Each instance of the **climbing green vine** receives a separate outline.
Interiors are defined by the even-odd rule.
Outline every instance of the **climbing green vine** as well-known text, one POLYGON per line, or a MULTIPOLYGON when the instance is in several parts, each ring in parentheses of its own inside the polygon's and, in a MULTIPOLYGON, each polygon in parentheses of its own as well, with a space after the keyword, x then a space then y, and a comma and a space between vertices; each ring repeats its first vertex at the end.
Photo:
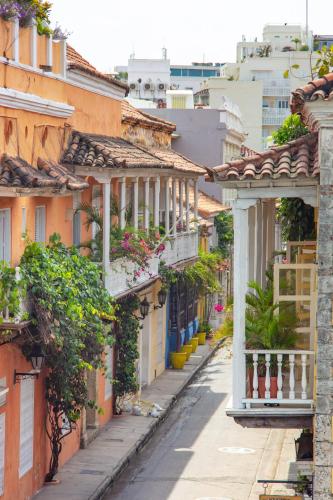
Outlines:
MULTIPOLYGON (((22 275, 28 284, 28 292, 33 308, 33 325, 32 332, 34 341, 41 344, 45 353, 45 362, 49 370, 46 380, 46 395, 48 415, 47 433, 51 444, 51 457, 46 481, 51 481, 58 469, 58 462, 62 447, 62 439, 72 431, 73 426, 80 417, 82 408, 96 403, 88 401, 86 370, 103 367, 101 356, 106 346, 114 343, 110 331, 110 323, 114 316, 114 307, 111 302, 110 297, 101 280, 99 268, 87 258, 80 255, 77 249, 67 247, 61 243, 59 235, 54 234, 50 239, 50 243, 46 246, 36 243, 28 244, 21 260, 22 275), (69 422, 69 431, 64 433, 62 427, 62 422, 65 417, 69 422)), ((27 345, 24 353, 28 355, 32 345, 27 345)))
MULTIPOLYGON (((20 314, 20 303, 25 294, 25 282, 21 279, 17 280, 15 268, 11 268, 5 261, 0 261, 0 311, 5 312, 6 310, 10 319, 18 318, 19 320, 24 319, 22 314, 20 314)), ((0 325, 3 321, 3 317, 0 315, 0 325)))

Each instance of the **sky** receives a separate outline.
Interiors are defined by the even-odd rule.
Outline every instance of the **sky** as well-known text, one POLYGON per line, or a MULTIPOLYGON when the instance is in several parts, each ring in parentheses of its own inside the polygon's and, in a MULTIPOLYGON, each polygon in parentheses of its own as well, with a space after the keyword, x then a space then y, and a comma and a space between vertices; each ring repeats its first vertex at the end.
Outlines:
MULTIPOLYGON (((172 0, 165 1, 156 0, 53 0, 52 25, 58 24, 71 33, 68 42, 95 66, 102 71, 112 71, 115 65, 126 65, 130 54, 134 52, 136 58, 161 58, 162 48, 166 47, 172 64, 189 64, 194 61, 199 62, 234 62, 236 52, 236 45, 244 34, 248 40, 256 38, 261 39, 263 26, 268 23, 300 23, 305 25, 306 14, 306 0, 172 0)), ((315 34, 333 34, 333 0, 309 0, 309 26, 315 34)))

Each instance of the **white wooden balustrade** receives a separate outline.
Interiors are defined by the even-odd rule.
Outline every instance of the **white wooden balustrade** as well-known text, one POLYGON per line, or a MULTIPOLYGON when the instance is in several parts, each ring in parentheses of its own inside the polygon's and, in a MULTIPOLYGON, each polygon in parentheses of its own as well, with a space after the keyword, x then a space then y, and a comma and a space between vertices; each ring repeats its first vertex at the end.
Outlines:
MULTIPOLYGON (((22 316, 22 315, 26 309, 25 302, 21 299, 19 307, 19 310, 15 317, 11 315, 8 307, 6 307, 2 310, 0 310, 0 316, 1 320, 0 324, 4 325, 5 324, 19 324, 21 320, 22 316)), ((16 266, 15 271, 15 278, 17 282, 19 282, 21 278, 20 277, 20 268, 16 266)))
POLYGON ((161 257, 161 258, 167 265, 171 265, 181 261, 189 259, 198 256, 198 235, 197 231, 192 231, 187 233, 179 233, 176 237, 171 239, 165 243, 166 248, 161 257))
POLYGON ((313 396, 312 398, 314 351, 298 350, 245 350, 244 353, 246 361, 248 367, 254 367, 247 370, 248 383, 247 386, 247 397, 242 400, 247 409, 259 404, 279 404, 289 406, 297 406, 312 407, 313 401, 313 396), (277 389, 276 394, 271 389, 272 372, 277 379, 277 389), (264 379, 264 385, 261 392, 259 385, 262 384, 264 379))

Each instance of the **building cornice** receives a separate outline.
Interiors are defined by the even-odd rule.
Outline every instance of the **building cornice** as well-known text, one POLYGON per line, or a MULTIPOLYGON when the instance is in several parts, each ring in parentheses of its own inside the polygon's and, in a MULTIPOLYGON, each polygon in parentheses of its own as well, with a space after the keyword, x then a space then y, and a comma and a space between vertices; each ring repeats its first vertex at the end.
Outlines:
POLYGON ((26 93, 12 89, 0 87, 0 106, 14 109, 18 109, 55 117, 66 118, 71 117, 75 110, 74 107, 65 103, 46 99, 34 94, 26 93))
POLYGON ((103 81, 101 78, 95 77, 92 75, 87 75, 85 72, 78 69, 71 69, 69 68, 67 72, 67 82, 75 85, 81 88, 91 92, 97 93, 104 96, 112 98, 116 100, 121 100, 125 97, 126 89, 119 86, 111 82, 103 81))

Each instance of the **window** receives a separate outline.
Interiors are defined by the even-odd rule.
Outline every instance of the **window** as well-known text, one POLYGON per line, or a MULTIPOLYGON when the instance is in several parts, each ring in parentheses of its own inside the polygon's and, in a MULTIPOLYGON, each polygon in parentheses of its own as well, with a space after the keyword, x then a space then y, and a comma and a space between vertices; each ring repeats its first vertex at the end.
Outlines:
POLYGON ((26 208, 24 207, 22 207, 22 216, 21 233, 23 238, 26 234, 27 229, 26 214, 26 208))
POLYGON ((181 72, 181 68, 171 68, 170 72, 171 76, 181 76, 182 70, 181 72))
POLYGON ((44 243, 46 240, 46 210, 45 206, 39 206, 35 208, 35 241, 44 243))
POLYGON ((189 76, 194 77, 202 77, 202 70, 200 69, 190 69, 188 70, 189 72, 189 76))
POLYGON ((109 346, 107 346, 105 353, 105 365, 106 371, 105 384, 105 388, 104 399, 107 400, 111 398, 112 394, 112 384, 110 381, 110 376, 112 379, 113 375, 113 349, 109 346))
POLYGON ((20 428, 19 473, 20 478, 30 470, 33 466, 33 451, 34 429, 34 379, 26 379, 20 381, 20 428))
POLYGON ((182 68, 181 73, 182 71, 182 75, 183 77, 185 76, 189 76, 189 70, 186 68, 182 68))
POLYGON ((279 100, 278 103, 278 108, 281 109, 289 109, 289 102, 286 98, 286 100, 279 100))
POLYGON ((179 96, 174 95, 173 97, 172 95, 172 108, 175 109, 185 109, 186 107, 186 96, 179 95, 179 96))
POLYGON ((0 496, 3 495, 4 491, 4 470, 5 448, 5 413, 1 413, 3 414, 0 414, 0 496))
POLYGON ((0 261, 5 260, 3 261, 10 262, 11 258, 11 209, 1 209, 0 212, 0 261))
POLYGON ((218 72, 215 70, 203 70, 203 77, 214 77, 218 75, 218 72))

